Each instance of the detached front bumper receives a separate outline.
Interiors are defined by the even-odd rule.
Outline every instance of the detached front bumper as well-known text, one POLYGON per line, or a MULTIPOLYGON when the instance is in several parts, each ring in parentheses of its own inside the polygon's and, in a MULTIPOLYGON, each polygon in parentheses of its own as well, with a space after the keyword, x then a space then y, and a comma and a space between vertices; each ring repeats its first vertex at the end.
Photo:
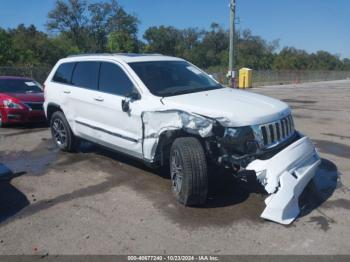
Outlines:
POLYGON ((246 170, 252 170, 256 172, 256 177, 270 195, 265 201, 266 207, 261 216, 262 218, 274 221, 283 224, 289 224, 293 222, 300 212, 298 201, 301 194, 309 182, 314 176, 317 168, 321 161, 319 156, 311 140, 307 137, 302 137, 278 153, 268 160, 253 160, 246 168, 246 170))

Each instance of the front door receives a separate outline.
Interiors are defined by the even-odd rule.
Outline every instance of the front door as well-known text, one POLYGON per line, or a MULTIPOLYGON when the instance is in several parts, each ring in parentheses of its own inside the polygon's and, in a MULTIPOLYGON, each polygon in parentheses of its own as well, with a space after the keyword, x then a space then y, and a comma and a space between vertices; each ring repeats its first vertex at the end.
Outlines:
POLYGON ((101 142, 100 143, 140 158, 142 157, 142 119, 141 121, 142 104, 141 100, 130 101, 129 109, 126 113, 122 109, 122 101, 126 99, 126 96, 133 92, 137 92, 132 81, 130 79, 125 71, 118 65, 112 62, 101 62, 99 81, 99 94, 94 100, 94 116, 97 118, 93 120, 98 124, 97 134, 98 133, 97 139, 101 142))

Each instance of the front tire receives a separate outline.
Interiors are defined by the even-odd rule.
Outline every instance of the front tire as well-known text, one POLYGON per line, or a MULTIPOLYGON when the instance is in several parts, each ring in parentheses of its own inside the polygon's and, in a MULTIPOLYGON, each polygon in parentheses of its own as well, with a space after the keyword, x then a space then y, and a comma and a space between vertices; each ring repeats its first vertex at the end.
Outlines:
POLYGON ((64 115, 61 111, 56 111, 52 116, 50 122, 50 126, 53 140, 55 144, 60 150, 70 152, 74 152, 77 146, 77 139, 74 135, 64 115))
POLYGON ((207 200, 208 190, 208 182, 207 163, 203 147, 202 146, 198 139, 191 137, 185 137, 183 138, 177 138, 173 143, 170 154, 170 169, 172 186, 172 190, 178 202, 179 202, 187 206, 203 205, 207 200))

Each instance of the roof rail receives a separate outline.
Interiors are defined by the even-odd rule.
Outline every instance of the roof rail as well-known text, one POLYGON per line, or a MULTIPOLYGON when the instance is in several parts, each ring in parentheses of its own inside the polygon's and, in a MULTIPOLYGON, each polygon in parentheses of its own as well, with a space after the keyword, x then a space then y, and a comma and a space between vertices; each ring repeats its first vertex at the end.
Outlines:
POLYGON ((67 57, 74 57, 89 56, 110 56, 114 54, 111 53, 83 53, 79 54, 70 55, 67 57))
POLYGON ((132 56, 162 56, 162 54, 156 53, 114 53, 114 55, 132 56))
POLYGON ((75 57, 92 56, 111 56, 115 55, 130 56, 162 56, 162 54, 156 53, 84 53, 80 54, 76 54, 67 56, 70 57, 75 57))

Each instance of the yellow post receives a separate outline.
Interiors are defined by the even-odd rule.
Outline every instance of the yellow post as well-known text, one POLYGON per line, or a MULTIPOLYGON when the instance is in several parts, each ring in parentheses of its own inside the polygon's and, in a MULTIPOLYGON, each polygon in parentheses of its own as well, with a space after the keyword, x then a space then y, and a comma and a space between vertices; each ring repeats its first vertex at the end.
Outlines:
POLYGON ((243 68, 239 70, 239 88, 241 89, 245 88, 245 81, 246 73, 245 75, 246 71, 243 69, 245 68, 243 68))
POLYGON ((239 87, 240 89, 251 88, 252 86, 252 69, 247 68, 243 68, 239 70, 239 87))

